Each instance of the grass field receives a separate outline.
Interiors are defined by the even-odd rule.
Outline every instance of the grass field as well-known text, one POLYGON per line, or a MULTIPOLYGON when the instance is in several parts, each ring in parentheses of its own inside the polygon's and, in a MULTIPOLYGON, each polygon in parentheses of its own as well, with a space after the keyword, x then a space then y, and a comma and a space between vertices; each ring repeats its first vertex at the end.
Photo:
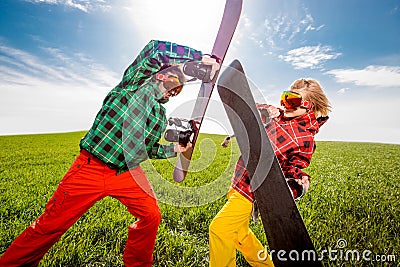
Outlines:
MULTIPOLYGON (((297 205, 318 251, 331 251, 331 255, 325 254, 324 266, 400 266, 400 145, 366 143, 324 142, 317 142, 317 150, 307 171, 312 177, 311 189, 297 205), (344 258, 348 250, 363 252, 370 251, 366 254, 371 261, 344 258)), ((183 184, 174 184, 171 176, 175 160, 147 161, 143 166, 158 192, 163 219, 159 229, 155 251, 155 266, 208 266, 208 225, 224 203, 235 161, 240 153, 234 141, 230 149, 223 149, 219 146, 224 136, 202 134, 199 147, 194 156, 193 172, 183 184)), ((73 133, 37 135, 5 136, 0 137, 0 254, 4 252, 16 236, 43 212, 46 203, 79 151, 78 144, 83 132, 73 133)), ((106 198, 99 202, 78 221, 45 256, 40 266, 123 266, 122 255, 127 233, 127 226, 135 220, 119 202, 111 198, 106 198)), ((251 227, 263 244, 267 244, 261 223, 251 223, 251 227)), ((248 266, 242 256, 238 253, 238 266, 248 266)))

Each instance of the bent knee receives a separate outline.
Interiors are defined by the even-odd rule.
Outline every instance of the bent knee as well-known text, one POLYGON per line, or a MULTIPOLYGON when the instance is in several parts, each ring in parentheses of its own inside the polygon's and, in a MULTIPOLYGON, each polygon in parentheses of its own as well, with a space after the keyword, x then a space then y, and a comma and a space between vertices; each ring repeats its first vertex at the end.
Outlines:
POLYGON ((159 209, 157 209, 153 214, 152 212, 152 217, 151 219, 154 224, 158 226, 160 223, 162 219, 162 217, 161 213, 159 209))
POLYGON ((161 213, 159 208, 157 207, 155 208, 150 210, 144 214, 139 218, 139 221, 141 221, 144 223, 149 224, 147 225, 157 226, 159 225, 162 219, 161 213))

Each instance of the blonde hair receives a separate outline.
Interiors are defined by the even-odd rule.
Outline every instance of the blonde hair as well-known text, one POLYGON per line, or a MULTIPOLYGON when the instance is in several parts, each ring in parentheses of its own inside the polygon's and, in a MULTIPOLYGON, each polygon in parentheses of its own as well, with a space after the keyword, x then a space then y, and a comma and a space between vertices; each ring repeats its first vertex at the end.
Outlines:
POLYGON ((324 92, 317 80, 311 79, 307 79, 303 78, 297 80, 292 84, 290 88, 294 91, 301 94, 304 100, 309 101, 313 103, 313 110, 317 118, 320 117, 324 117, 328 115, 332 108, 327 97, 324 92))

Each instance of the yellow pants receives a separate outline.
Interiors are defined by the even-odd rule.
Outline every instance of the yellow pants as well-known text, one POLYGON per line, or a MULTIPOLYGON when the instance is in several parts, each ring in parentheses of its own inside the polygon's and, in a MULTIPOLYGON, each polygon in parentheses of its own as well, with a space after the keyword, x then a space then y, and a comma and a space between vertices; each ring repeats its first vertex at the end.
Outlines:
POLYGON ((249 219, 251 215, 252 207, 252 203, 238 192, 232 188, 231 188, 228 194, 228 201, 219 212, 210 224, 209 231, 210 261, 209 267, 229 267, 236 266, 236 249, 238 249, 243 255, 248 263, 253 267, 262 266, 266 266, 273 267, 274 265, 269 256, 267 258, 266 252, 262 244, 256 237, 249 227, 249 219))

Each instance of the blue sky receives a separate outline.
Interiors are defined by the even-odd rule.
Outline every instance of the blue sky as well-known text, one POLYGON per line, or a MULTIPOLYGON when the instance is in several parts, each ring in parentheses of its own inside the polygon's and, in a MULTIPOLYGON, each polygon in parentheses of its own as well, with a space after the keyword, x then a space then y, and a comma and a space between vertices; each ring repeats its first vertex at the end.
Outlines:
MULTIPOLYGON (((133 60, 142 47, 151 39, 167 40, 194 47, 206 53, 210 52, 217 32, 225 1, 221 0, 192 1, 188 0, 30 0, 1 0, 0 8, 0 134, 15 134, 88 130, 107 92, 118 83, 124 70, 133 60)), ((297 78, 308 77, 317 79, 324 88, 333 107, 330 120, 317 135, 317 140, 363 141, 400 143, 400 122, 398 108, 400 101, 400 0, 344 0, 304 1, 244 0, 242 15, 224 63, 228 64, 235 58, 240 60, 252 84, 259 89, 268 103, 278 105, 279 94, 297 78)), ((215 91, 202 131, 224 133, 230 131, 215 91)), ((190 116, 198 85, 193 85, 166 106, 172 115, 190 116)))

